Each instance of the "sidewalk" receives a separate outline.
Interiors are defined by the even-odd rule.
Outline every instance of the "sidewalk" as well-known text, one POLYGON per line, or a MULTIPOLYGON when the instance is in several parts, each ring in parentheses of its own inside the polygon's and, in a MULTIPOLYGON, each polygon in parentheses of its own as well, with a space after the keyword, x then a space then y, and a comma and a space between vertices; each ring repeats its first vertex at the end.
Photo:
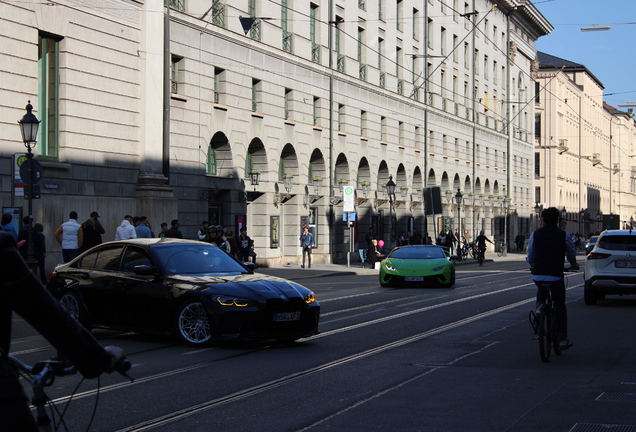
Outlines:
MULTIPOLYGON (((351 263, 349 268, 346 263, 322 264, 312 264, 312 268, 303 269, 296 265, 288 265, 277 267, 260 267, 256 269, 255 273, 291 279, 300 279, 335 276, 356 275, 378 275, 379 271, 374 269, 369 268, 367 263, 365 268, 361 263, 356 261, 351 263)), ((505 257, 498 257, 496 253, 490 252, 484 261, 485 265, 491 263, 516 261, 525 263, 526 253, 510 253, 505 257)), ((456 261, 456 266, 459 267, 469 266, 478 267, 478 262, 472 258, 467 261, 456 261)))

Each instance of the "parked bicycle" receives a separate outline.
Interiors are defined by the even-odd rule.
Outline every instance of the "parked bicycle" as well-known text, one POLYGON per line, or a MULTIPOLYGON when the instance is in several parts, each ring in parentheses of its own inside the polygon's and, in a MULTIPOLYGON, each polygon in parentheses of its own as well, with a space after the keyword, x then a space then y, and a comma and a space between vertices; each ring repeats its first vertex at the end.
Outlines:
MULTIPOLYGON (((64 420, 64 416, 73 394, 64 409, 61 413, 46 394, 44 389, 54 384, 55 377, 75 374, 77 371, 75 367, 69 364, 68 360, 64 359, 54 359, 38 362, 33 366, 29 366, 11 355, 7 355, 9 363, 15 367, 23 378, 24 378, 31 384, 33 391, 32 403, 36 410, 36 421, 38 428, 41 432, 54 432, 60 430, 68 430, 64 420), (46 408, 47 403, 50 405, 51 416, 50 418, 46 408)), ((126 374, 131 366, 129 360, 123 359, 115 366, 115 370, 132 381, 132 378, 126 374)), ((86 430, 90 430, 91 425, 95 415, 97 406, 97 397, 95 403, 91 418, 86 430)))
MULTIPOLYGON (((539 349, 540 357, 543 362, 549 362, 552 349, 557 357, 562 351, 559 345, 559 339, 556 324, 556 311, 550 288, 551 286, 548 281, 539 285, 539 289, 545 290, 546 296, 545 303, 541 304, 537 311, 531 310, 529 314, 530 323, 533 328, 535 337, 539 340, 539 349)), ((565 272, 577 270, 570 268, 565 268, 565 272)))
POLYGON ((503 256, 504 253, 507 247, 507 245, 504 241, 500 241, 496 244, 498 245, 497 251, 497 255, 500 257, 503 256))

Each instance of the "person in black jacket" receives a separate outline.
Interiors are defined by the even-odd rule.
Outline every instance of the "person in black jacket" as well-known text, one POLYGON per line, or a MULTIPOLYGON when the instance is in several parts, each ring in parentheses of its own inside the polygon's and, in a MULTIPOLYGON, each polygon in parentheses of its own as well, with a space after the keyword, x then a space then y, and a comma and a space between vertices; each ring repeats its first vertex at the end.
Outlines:
POLYGON ((46 283, 47 279, 45 273, 44 265, 45 251, 44 235, 37 231, 31 223, 31 219, 28 215, 23 218, 23 225, 20 229, 17 240, 20 241, 24 240, 26 243, 22 245, 18 250, 25 261, 28 257, 28 242, 29 232, 32 232, 33 250, 33 257, 38 263, 38 267, 42 284, 46 283))
POLYGON ((568 338, 566 299, 566 293, 564 281, 564 256, 566 256, 573 269, 580 269, 576 259, 576 252, 571 237, 564 231, 558 228, 558 224, 560 212, 557 208, 551 207, 544 210, 541 215, 544 226, 533 232, 529 240, 526 260, 530 264, 534 281, 538 288, 536 304, 537 309, 546 301, 546 293, 540 286, 545 283, 549 283, 556 312, 556 328, 559 339, 559 349, 564 350, 574 345, 568 338))
POLYGON ((125 357, 123 351, 116 347, 102 347, 87 330, 68 314, 64 308, 53 298, 27 266, 17 250, 16 238, 10 233, 0 232, 0 262, 2 262, 3 277, 0 281, 0 431, 39 431, 31 413, 28 400, 15 372, 7 359, 11 341, 12 312, 15 312, 24 319, 75 365, 81 374, 88 378, 94 378, 105 372, 112 372, 116 364, 125 357))

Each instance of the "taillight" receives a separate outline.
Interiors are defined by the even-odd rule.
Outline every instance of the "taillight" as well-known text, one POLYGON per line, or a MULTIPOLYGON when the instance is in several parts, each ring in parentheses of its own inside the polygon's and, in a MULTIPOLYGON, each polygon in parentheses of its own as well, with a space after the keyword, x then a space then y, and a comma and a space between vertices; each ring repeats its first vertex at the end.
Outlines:
POLYGON ((49 279, 49 281, 52 281, 55 277, 57 274, 58 273, 54 271, 50 274, 49 279))
POLYGON ((611 255, 611 254, 604 253, 600 253, 592 252, 587 256, 587 260, 606 259, 612 256, 611 255))

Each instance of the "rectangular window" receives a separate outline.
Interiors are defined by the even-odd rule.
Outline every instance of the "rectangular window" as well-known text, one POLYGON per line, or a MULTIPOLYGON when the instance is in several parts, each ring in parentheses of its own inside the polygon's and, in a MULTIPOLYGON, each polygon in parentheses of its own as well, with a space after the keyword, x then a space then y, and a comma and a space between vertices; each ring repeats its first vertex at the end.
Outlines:
POLYGON ((541 122, 541 115, 539 114, 537 115, 535 115, 535 138, 536 140, 540 140, 541 138, 541 131, 542 127, 541 122))
POLYGON ((313 125, 315 126, 319 126, 319 118, 320 102, 320 98, 314 96, 313 99, 312 116, 313 114, 313 125))
POLYGON ((252 79, 252 112, 259 112, 260 108, 260 101, 262 88, 262 84, 260 80, 254 79, 252 79))
MULTIPOLYGON (((484 19, 484 26, 483 30, 484 38, 484 43, 487 44, 488 44, 489 40, 488 35, 489 27, 489 23, 488 19, 484 19)), ((479 34, 479 32, 476 33, 479 34)))
POLYGON ((402 74, 402 66, 403 65, 402 58, 402 50, 400 47, 396 47, 396 77, 401 78, 402 74))
POLYGON ((443 56, 447 55, 446 54, 446 28, 442 27, 441 28, 441 33, 440 31, 441 36, 440 41, 440 54, 443 56))
POLYGON ((398 31, 402 31, 403 8, 403 4, 402 0, 397 0, 396 7, 396 27, 398 31))
POLYGON ((427 47, 433 49, 433 20, 429 18, 428 17, 427 34, 427 47))
POLYGON ((318 34, 317 33, 319 27, 317 25, 317 17, 319 17, 318 10, 318 5, 311 3, 310 6, 310 38, 312 53, 312 61, 316 63, 320 63, 320 48, 321 48, 318 34))
POLYGON ((498 34, 497 30, 497 26, 493 26, 492 39, 493 44, 496 46, 497 46, 497 34, 498 34))
POLYGON ((225 104, 225 70, 215 67, 214 70, 214 104, 225 104))
POLYGON ((534 161, 535 167, 534 171, 535 173, 535 178, 539 178, 540 176, 540 154, 539 152, 535 152, 535 157, 534 161))
POLYGON ((282 47, 285 52, 293 53, 293 48, 292 44, 293 40, 293 35, 289 27, 288 14, 289 10, 287 4, 289 0, 281 0, 281 18, 282 40, 282 47))
POLYGON ((470 30, 471 26, 470 25, 471 19, 471 15, 469 15, 470 9, 470 7, 468 3, 465 3, 464 6, 464 26, 466 30, 470 30))
POLYGON ((171 61, 171 93, 177 94, 179 91, 180 74, 182 75, 181 71, 179 70, 183 68, 183 58, 178 56, 173 55, 171 61))
POLYGON ((539 82, 535 82, 535 103, 539 104, 541 102, 540 97, 540 88, 541 90, 540 84, 539 82))
POLYGON ((470 47, 469 49, 469 44, 468 42, 464 42, 464 66, 467 70, 468 69, 470 68, 469 64, 470 62, 469 58, 470 47))
POLYGON ((380 72, 384 72, 384 62, 383 58, 384 46, 384 41, 382 38, 378 38, 378 68, 380 72))
MULTIPOLYGON (((261 20, 256 20, 252 25, 249 31, 249 37, 254 40, 259 41, 261 40, 261 20)), ((248 13, 250 17, 254 17, 258 16, 257 11, 256 0, 249 0, 248 7, 248 13)))
POLYGON ((474 53, 473 63, 474 67, 474 73, 477 75, 479 75, 479 50, 475 48, 474 53))
POLYGON ((290 120, 291 116, 292 95, 292 90, 287 88, 285 89, 284 98, 284 116, 285 120, 290 120))
POLYGON ((38 150, 39 156, 54 158, 58 158, 59 140, 59 107, 60 97, 59 93, 60 81, 59 75, 60 57, 60 42, 61 38, 54 38, 40 34, 39 38, 38 55, 38 99, 40 106, 36 108, 40 120, 38 150))
POLYGON ((454 34, 453 37, 453 59, 454 63, 458 63, 458 59, 459 51, 457 48, 458 48, 458 36, 454 34))
POLYGON ((400 145, 404 145, 404 122, 400 121, 398 127, 398 142, 400 145))
POLYGON ((337 123, 338 131, 344 132, 344 130, 345 124, 344 126, 345 118, 345 106, 342 104, 338 104, 338 112, 337 123))
POLYGON ((484 79, 488 80, 489 76, 488 75, 489 68, 488 67, 488 56, 486 55, 484 55, 484 79))
POLYGON ((365 29, 361 27, 358 27, 357 51, 357 58, 359 63, 365 63, 365 49, 364 51, 365 44, 364 40, 365 34, 365 29))
POLYGON ((535 187, 535 203, 540 203, 541 201, 541 188, 539 187, 535 187))
POLYGON ((422 148, 422 137, 421 128, 417 126, 415 126, 415 148, 420 149, 422 148))
POLYGON ((378 0, 378 18, 380 21, 384 21, 384 0, 378 0))
POLYGON ((367 112, 363 110, 362 112, 361 110, 360 121, 360 135, 364 137, 366 137, 368 124, 368 116, 367 112))
POLYGON ((414 8, 413 7, 412 20, 412 30, 413 28, 412 36, 414 40, 419 40, 420 35, 419 28, 420 30, 419 19, 419 13, 418 9, 414 8))
POLYGON ((384 142, 386 142, 387 136, 387 121, 386 117, 382 116, 380 120, 381 134, 380 140, 384 142))
POLYGON ((458 22, 459 18, 458 7, 458 1, 460 0, 453 0, 453 20, 456 22, 458 22))
POLYGON ((497 84, 498 76, 498 68, 497 61, 493 61, 493 67, 492 69, 493 73, 492 80, 495 86, 497 84))

